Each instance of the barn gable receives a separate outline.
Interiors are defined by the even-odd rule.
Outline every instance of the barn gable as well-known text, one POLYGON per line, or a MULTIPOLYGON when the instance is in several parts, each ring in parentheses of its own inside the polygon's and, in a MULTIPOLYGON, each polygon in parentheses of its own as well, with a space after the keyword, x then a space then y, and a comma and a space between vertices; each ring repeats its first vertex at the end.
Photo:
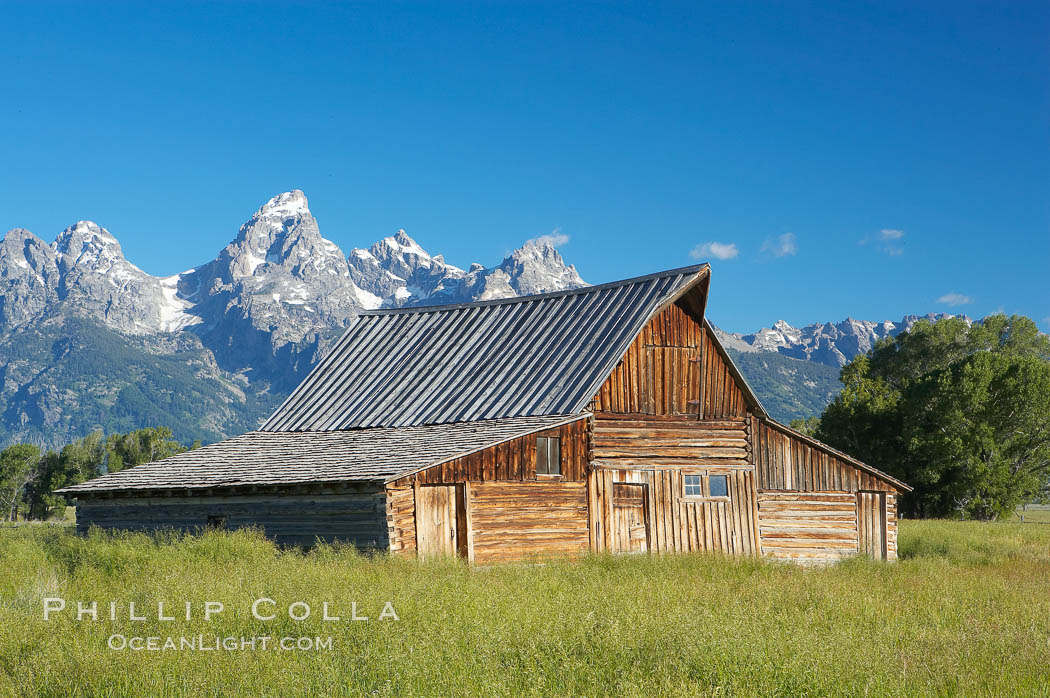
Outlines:
POLYGON ((766 416, 766 412, 755 394, 725 352, 704 315, 710 277, 709 275, 655 315, 641 329, 597 393, 591 406, 594 410, 618 413, 641 413, 657 415, 689 415, 705 419, 741 418, 750 413, 766 416))

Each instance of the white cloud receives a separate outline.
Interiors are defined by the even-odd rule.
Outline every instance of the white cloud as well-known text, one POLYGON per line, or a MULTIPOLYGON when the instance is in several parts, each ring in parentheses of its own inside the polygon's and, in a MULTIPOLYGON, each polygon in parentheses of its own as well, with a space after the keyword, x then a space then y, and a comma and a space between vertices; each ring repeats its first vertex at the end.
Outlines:
POLYGON ((897 229, 881 229, 877 234, 867 236, 858 241, 858 245, 866 245, 870 242, 877 242, 878 250, 890 256, 899 256, 903 254, 905 248, 889 244, 895 241, 899 242, 904 238, 906 234, 903 230, 897 229))
POLYGON ((768 253, 776 257, 780 257, 797 254, 797 241, 795 233, 786 233, 779 236, 775 239, 769 238, 762 245, 760 250, 764 253, 768 253))
POLYGON ((562 228, 558 227, 553 229, 550 233, 532 239, 526 242, 542 245, 549 244, 554 247, 563 246, 569 242, 569 236, 560 232, 562 228))
POLYGON ((973 303, 972 298, 963 294, 952 292, 943 295, 936 300, 937 303, 946 304, 950 306, 955 306, 973 303))
POLYGON ((739 252, 734 242, 729 244, 712 241, 698 245, 690 252, 690 256, 695 259, 699 259, 713 258, 721 260, 727 260, 737 257, 739 252))

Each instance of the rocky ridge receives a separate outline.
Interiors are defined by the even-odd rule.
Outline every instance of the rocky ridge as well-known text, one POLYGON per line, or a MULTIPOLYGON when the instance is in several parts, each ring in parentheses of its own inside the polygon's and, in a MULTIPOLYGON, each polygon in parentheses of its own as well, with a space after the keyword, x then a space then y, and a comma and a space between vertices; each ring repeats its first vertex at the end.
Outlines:
POLYGON ((909 329, 920 320, 934 321, 954 316, 946 313, 932 313, 924 315, 906 315, 898 322, 884 321, 880 322, 864 321, 849 318, 837 323, 814 323, 797 329, 783 320, 775 322, 771 328, 763 328, 751 334, 728 333, 716 328, 720 340, 728 347, 740 352, 774 352, 793 358, 819 362, 829 366, 840 367, 859 354, 867 353, 879 339, 895 336, 909 329))

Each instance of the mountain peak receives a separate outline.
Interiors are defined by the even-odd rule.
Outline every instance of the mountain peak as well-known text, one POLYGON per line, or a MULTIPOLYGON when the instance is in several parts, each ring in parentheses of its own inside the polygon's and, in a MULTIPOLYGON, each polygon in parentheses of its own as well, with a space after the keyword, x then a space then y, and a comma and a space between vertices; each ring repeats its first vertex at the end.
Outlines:
POLYGON ((47 248, 51 254, 53 252, 47 244, 33 233, 27 229, 21 228, 13 228, 6 233, 3 238, 0 238, 0 255, 9 254, 13 254, 21 258, 30 248, 37 249, 42 249, 47 248))
POLYGON ((59 234, 51 247, 55 252, 65 257, 73 264, 95 264, 104 260, 115 261, 124 257, 118 240, 109 231, 92 221, 78 221, 59 234))
POLYGON ((557 267, 564 267, 564 261, 557 249, 549 239, 543 238, 527 240, 521 247, 513 251, 504 261, 521 263, 526 260, 533 260, 557 267))
MULTIPOLYGON (((237 236, 232 245, 245 248, 256 256, 266 257, 271 248, 275 245, 281 246, 305 236, 315 241, 321 240, 317 224, 309 210, 306 196, 302 191, 296 189, 276 195, 270 199, 247 221, 242 225, 237 236)), ((251 273, 259 264, 250 264, 251 273)))
POLYGON ((408 235, 405 229, 401 228, 392 236, 385 237, 373 247, 381 245, 389 249, 391 253, 399 255, 412 254, 424 259, 431 259, 431 257, 412 237, 408 235))
POLYGON ((525 249, 536 248, 540 250, 556 250, 555 246, 548 236, 540 236, 542 237, 527 240, 520 249, 525 250, 525 249))
POLYGON ((279 214, 288 215, 294 215, 309 211, 307 198, 303 191, 298 189, 294 189, 274 196, 256 212, 258 216, 279 214))

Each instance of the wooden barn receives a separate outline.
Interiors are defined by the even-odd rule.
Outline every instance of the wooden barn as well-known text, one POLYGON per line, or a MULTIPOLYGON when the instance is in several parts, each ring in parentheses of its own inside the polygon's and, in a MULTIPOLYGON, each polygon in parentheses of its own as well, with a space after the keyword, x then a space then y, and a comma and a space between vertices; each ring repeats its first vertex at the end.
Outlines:
POLYGON ((60 491, 77 498, 77 528, 149 529, 258 526, 280 543, 301 545, 338 540, 403 555, 458 556, 480 563, 592 552, 624 553, 713 551, 821 563, 859 554, 882 559, 896 558, 897 497, 908 485, 771 419, 722 347, 705 317, 711 270, 704 264, 572 291, 462 305, 380 310, 360 314, 326 357, 259 430, 168 459, 110 474, 60 491))

